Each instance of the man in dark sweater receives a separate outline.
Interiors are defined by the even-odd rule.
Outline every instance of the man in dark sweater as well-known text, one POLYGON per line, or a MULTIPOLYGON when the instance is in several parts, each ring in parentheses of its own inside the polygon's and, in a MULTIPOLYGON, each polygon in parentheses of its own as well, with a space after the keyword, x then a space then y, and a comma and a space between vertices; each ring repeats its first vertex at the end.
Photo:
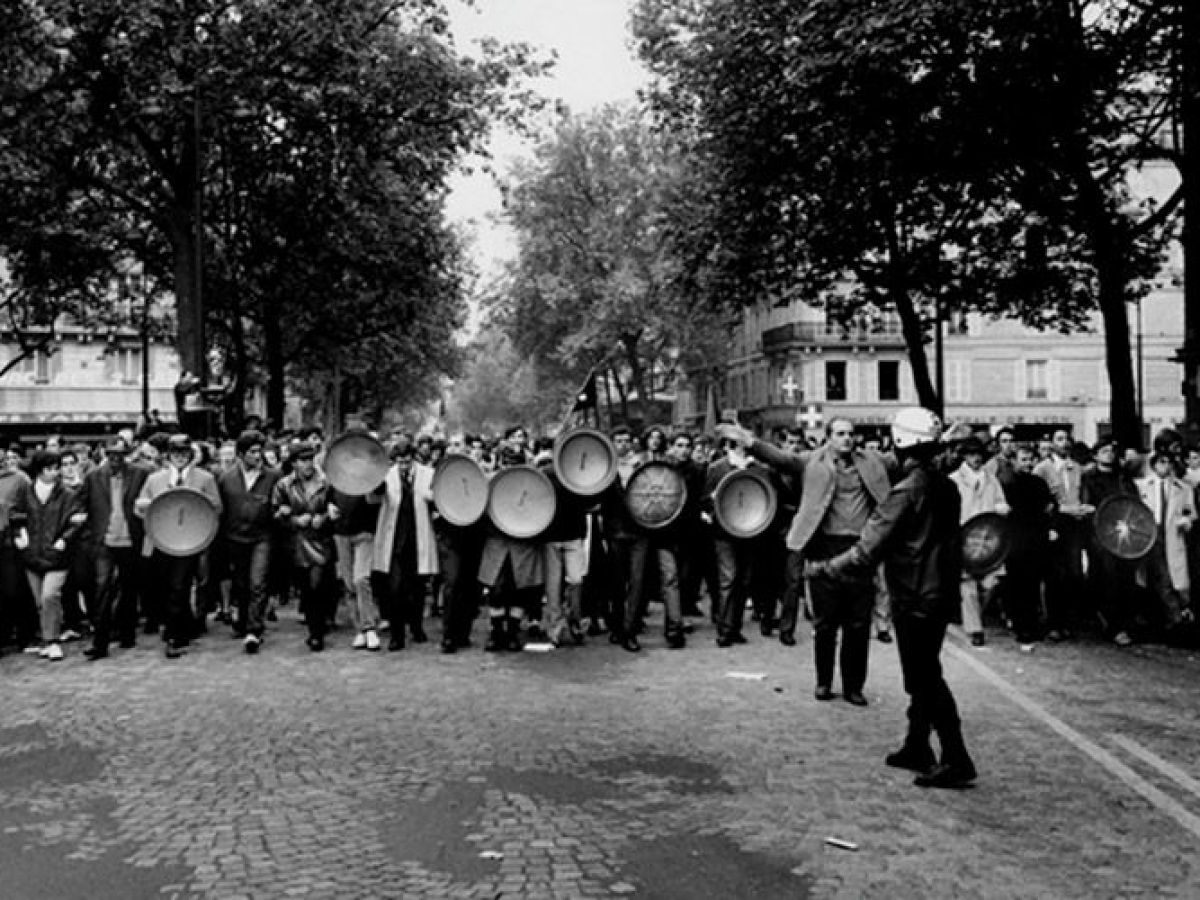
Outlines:
POLYGON ((1006 499, 1010 507, 1009 518, 1011 546, 1006 563, 1006 611, 1012 623, 1015 638, 1023 651, 1031 653, 1038 636, 1042 582, 1047 572, 1051 527, 1058 506, 1046 481, 1032 473, 1037 457, 1032 447, 1022 446, 1017 449, 1006 489, 1006 499))
POLYGON ((256 653, 262 641, 266 608, 273 514, 272 497, 279 475, 278 471, 264 468, 262 451, 266 438, 261 432, 249 430, 242 433, 236 441, 237 463, 222 475, 218 482, 224 513, 222 526, 228 546, 232 580, 232 598, 237 610, 239 631, 244 631, 244 648, 247 653, 256 653))

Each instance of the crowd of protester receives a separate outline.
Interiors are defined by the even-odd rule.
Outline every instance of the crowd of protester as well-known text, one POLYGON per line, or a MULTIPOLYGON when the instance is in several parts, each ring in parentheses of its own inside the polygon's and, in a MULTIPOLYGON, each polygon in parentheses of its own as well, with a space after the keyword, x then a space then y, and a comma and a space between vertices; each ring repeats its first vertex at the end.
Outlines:
MULTIPOLYGON (((611 431, 619 476, 601 497, 579 497, 561 485, 552 467, 552 443, 514 425, 501 439, 459 434, 446 439, 397 431, 378 436, 392 460, 385 482, 364 497, 341 494, 324 477, 325 434, 316 426, 285 434, 249 429, 233 440, 201 441, 148 428, 97 444, 65 444, 54 436, 35 447, 8 446, 0 470, 0 651, 18 649, 55 662, 73 641, 86 640, 85 655, 96 661, 154 634, 175 659, 213 626, 227 627, 250 654, 259 652, 282 606, 298 604, 310 650, 324 651, 334 629, 350 627, 343 643, 371 653, 426 640, 426 621, 440 618, 443 653, 471 647, 474 625, 485 613, 484 648, 496 652, 520 649, 526 642, 571 647, 601 636, 636 653, 660 602, 665 647, 682 649, 701 618, 711 622, 718 647, 741 645, 747 612, 762 635, 794 646, 800 621, 813 624, 818 698, 830 698, 835 662, 840 663, 845 699, 863 705, 869 640, 892 641, 888 592, 878 572, 826 584, 804 573, 806 561, 831 559, 852 545, 898 476, 888 438, 862 439, 851 422, 834 419, 820 445, 798 429, 781 429, 764 439, 729 425, 707 435, 653 427, 638 435, 623 426, 611 431), (439 516, 432 489, 437 463, 447 453, 470 456, 485 473, 516 465, 540 466, 551 478, 558 498, 552 524, 535 538, 511 538, 485 519, 472 526, 455 526, 439 516), (201 553, 182 557, 160 552, 146 533, 144 515, 156 496, 182 483, 205 494, 222 515, 218 538, 201 553), (715 488, 730 470, 762 466, 778 496, 774 523, 752 539, 727 532, 712 509, 715 488), (689 499, 667 529, 647 530, 631 516, 622 493, 632 474, 647 461, 663 461, 680 470, 689 499)), ((1170 430, 1159 435, 1150 454, 1124 450, 1108 440, 1084 447, 1063 429, 1034 444, 1019 443, 1010 427, 993 433, 951 429, 940 465, 960 492, 962 522, 987 511, 1005 516, 1012 545, 1003 567, 961 579, 961 625, 973 645, 1008 630, 1024 651, 1090 631, 1123 646, 1143 640, 1194 641, 1191 589, 1200 568, 1200 528, 1194 532, 1200 453, 1170 430), (1138 498, 1151 510, 1159 533, 1149 554, 1138 560, 1120 559, 1100 546, 1093 525, 1096 506, 1115 493, 1138 498)))

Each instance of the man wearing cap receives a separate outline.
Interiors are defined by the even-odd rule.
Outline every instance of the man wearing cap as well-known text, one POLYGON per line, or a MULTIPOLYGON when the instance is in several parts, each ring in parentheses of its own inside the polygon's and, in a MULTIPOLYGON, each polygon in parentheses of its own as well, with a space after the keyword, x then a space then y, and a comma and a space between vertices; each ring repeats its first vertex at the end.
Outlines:
POLYGON ((85 552, 94 560, 94 595, 96 607, 92 612, 93 642, 85 655, 94 660, 106 657, 111 636, 114 627, 121 648, 133 648, 136 639, 140 552, 144 537, 143 521, 135 513, 135 504, 149 473, 148 468, 128 462, 130 447, 122 437, 115 437, 105 445, 105 461, 84 478, 78 494, 79 507, 87 513, 90 543, 85 552))
MULTIPOLYGON (((802 480, 799 506, 785 541, 790 552, 802 554, 805 560, 829 559, 855 544, 873 510, 889 493, 890 483, 884 459, 878 454, 855 448, 854 423, 838 416, 829 422, 827 443, 812 453, 789 453, 755 438, 752 432, 732 424, 718 425, 721 435, 740 442, 754 456, 777 469, 790 471, 802 480)), ((825 701, 833 699, 832 685, 839 630, 841 634, 840 664, 844 699, 856 707, 868 704, 864 695, 875 593, 873 573, 856 571, 836 580, 819 576, 809 578, 810 599, 814 623, 814 651, 816 674, 815 698, 825 701)))
POLYGON ((290 538, 288 562, 291 568, 291 582, 297 586, 300 596, 300 608, 308 631, 307 646, 314 652, 322 652, 329 621, 336 610, 337 600, 336 584, 332 572, 334 550, 329 513, 330 490, 324 474, 317 469, 315 460, 319 448, 306 442, 296 441, 289 450, 292 471, 276 483, 272 498, 276 517, 286 529, 290 538))
MULTIPOLYGON (((194 633, 195 621, 190 602, 191 586, 197 575, 200 553, 174 557, 154 548, 150 563, 160 577, 165 594, 163 606, 163 636, 167 658, 179 658, 194 633)), ((210 473, 196 465, 191 440, 186 434, 175 434, 168 439, 166 449, 167 465, 148 475, 135 504, 135 514, 143 519, 155 498, 175 488, 184 487, 200 492, 210 501, 219 516, 223 505, 215 480, 210 473)))
POLYGON ((948 623, 958 618, 961 564, 959 491, 938 469, 940 419, 931 411, 913 406, 898 412, 893 423, 893 439, 900 465, 899 480, 867 520, 860 538, 849 548, 831 558, 807 563, 808 576, 841 580, 859 572, 871 573, 882 560, 892 597, 894 622, 905 691, 910 695, 907 736, 901 748, 886 757, 886 765, 918 772, 916 786, 961 789, 975 780, 977 772, 964 744, 956 702, 942 674, 940 653, 948 623), (941 748, 941 758, 935 757, 929 740, 936 732, 941 748))
POLYGON ((256 653, 261 645, 265 623, 273 514, 272 499, 279 471, 263 467, 264 434, 254 429, 240 433, 235 445, 237 461, 220 475, 218 486, 223 508, 222 530, 225 537, 232 582, 232 600, 237 611, 239 630, 244 631, 244 651, 251 654, 256 653))

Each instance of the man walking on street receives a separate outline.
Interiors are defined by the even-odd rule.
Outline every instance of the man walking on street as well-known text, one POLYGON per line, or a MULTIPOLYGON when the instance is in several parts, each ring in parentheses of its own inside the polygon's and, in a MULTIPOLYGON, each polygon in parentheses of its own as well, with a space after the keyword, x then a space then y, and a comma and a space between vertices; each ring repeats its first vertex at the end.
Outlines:
POLYGON ((244 631, 245 653, 256 654, 261 644, 265 627, 273 516, 272 500, 275 486, 280 476, 277 470, 264 468, 263 461, 264 434, 257 431, 244 431, 235 444, 237 462, 221 475, 218 484, 224 510, 223 527, 232 577, 232 599, 236 609, 239 630, 244 631))
POLYGON ((147 468, 126 462, 130 449, 123 438, 117 437, 107 443, 104 463, 84 477, 78 496, 79 507, 87 513, 91 544, 83 549, 94 559, 94 593, 96 608, 90 611, 94 630, 92 646, 84 654, 92 660, 106 658, 111 634, 114 628, 121 648, 133 648, 136 638, 140 555, 144 534, 142 521, 134 514, 134 506, 149 473, 147 468))

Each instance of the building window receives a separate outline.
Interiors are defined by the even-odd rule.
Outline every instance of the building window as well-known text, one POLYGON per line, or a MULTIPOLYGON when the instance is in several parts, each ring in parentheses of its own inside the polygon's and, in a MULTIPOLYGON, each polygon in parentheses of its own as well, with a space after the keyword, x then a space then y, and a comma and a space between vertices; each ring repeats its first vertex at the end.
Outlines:
POLYGON ((847 397, 846 361, 827 361, 826 366, 826 401, 845 401, 847 397))
POLYGON ((19 364, 18 371, 24 374, 33 376, 35 383, 48 383, 50 379, 50 356, 43 351, 35 350, 23 358, 19 364))
POLYGON ((881 360, 878 365, 879 395, 879 401, 898 401, 900 397, 900 386, 899 382, 900 368, 899 360, 881 360))
POLYGON ((1026 372, 1026 399, 1035 400, 1043 400, 1048 398, 1049 393, 1048 389, 1049 363, 1045 360, 1027 360, 1025 364, 1026 372))
POLYGON ((140 383, 141 377, 141 349, 121 348, 113 351, 110 356, 111 371, 119 379, 122 384, 133 384, 140 383))

